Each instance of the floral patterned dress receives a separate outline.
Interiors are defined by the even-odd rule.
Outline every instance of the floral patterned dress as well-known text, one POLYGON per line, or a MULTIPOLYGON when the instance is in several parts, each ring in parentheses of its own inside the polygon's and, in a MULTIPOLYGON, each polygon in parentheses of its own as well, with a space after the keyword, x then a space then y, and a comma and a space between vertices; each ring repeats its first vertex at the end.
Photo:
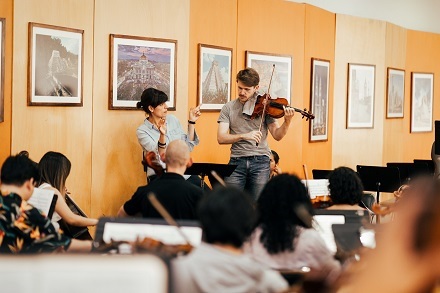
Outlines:
POLYGON ((67 250, 72 240, 64 235, 57 232, 49 219, 36 208, 29 204, 16 194, 11 193, 7 195, 0 195, 0 253, 28 253, 51 252, 55 250, 67 250))

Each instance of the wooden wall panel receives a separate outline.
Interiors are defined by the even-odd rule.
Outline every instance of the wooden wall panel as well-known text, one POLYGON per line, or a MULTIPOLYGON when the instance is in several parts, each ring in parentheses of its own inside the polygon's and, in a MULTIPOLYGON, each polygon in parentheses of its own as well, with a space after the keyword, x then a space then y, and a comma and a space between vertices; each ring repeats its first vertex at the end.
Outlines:
POLYGON ((0 1, 0 18, 5 18, 5 22, 3 30, 5 37, 3 41, 4 43, 4 76, 4 84, 0 87, 3 91, 4 102, 3 106, 4 116, 4 122, 0 122, 0 164, 11 154, 11 106, 12 102, 11 100, 12 62, 13 52, 12 48, 13 42, 13 0, 0 1))
POLYGON ((336 19, 335 67, 334 76, 333 131, 332 150, 332 162, 333 168, 343 165, 353 168, 358 164, 375 165, 381 165, 383 149, 384 92, 385 44, 386 23, 382 21, 372 20, 337 14, 336 19), (346 129, 348 63, 355 63, 375 65, 375 89, 374 112, 374 128, 368 129, 346 129))
MULTIPOLYGON (((198 105, 198 94, 197 90, 198 76, 197 77, 199 63, 198 58, 198 43, 229 48, 233 48, 232 63, 231 99, 236 99, 236 87, 235 76, 237 72, 237 51, 236 47, 237 15, 237 0, 213 0, 209 1, 209 12, 207 9, 207 2, 204 0, 190 0, 191 9, 190 16, 190 49, 188 75, 188 102, 190 106, 198 105)), ((196 125, 196 130, 200 138, 200 144, 193 150, 192 155, 194 162, 228 163, 230 152, 230 145, 219 145, 217 142, 217 120, 219 116, 219 111, 211 112, 203 112, 196 125)))
POLYGON ((334 66, 335 30, 335 25, 336 19, 335 14, 310 5, 306 5, 305 13, 305 36, 304 81, 304 94, 303 96, 304 106, 311 110, 311 63, 312 58, 324 59, 330 61, 329 96, 328 139, 327 141, 309 142, 310 136, 310 122, 303 122, 303 134, 302 138, 303 152, 303 162, 307 164, 308 168, 308 177, 312 178, 311 169, 331 169, 332 165, 332 133, 333 119, 332 115, 333 111, 333 88, 334 74, 333 70, 334 66))
POLYGON ((440 98, 440 59, 437 57, 440 50, 440 35, 431 33, 408 30, 406 44, 406 72, 407 72, 405 89, 406 95, 405 97, 408 101, 408 107, 405 108, 405 116, 408 117, 404 126, 404 130, 395 142, 400 144, 399 148, 403 148, 402 160, 411 162, 414 158, 419 159, 430 159, 431 146, 434 139, 434 132, 418 133, 410 133, 410 121, 411 113, 410 109, 411 101, 411 72, 419 72, 434 73, 433 95, 434 99, 433 104, 433 121, 440 118, 440 110, 439 106, 440 98))
MULTIPOLYGON (((237 70, 243 69, 245 65, 245 50, 256 52, 279 54, 292 56, 293 63, 291 102, 295 107, 302 108, 308 104, 304 99, 304 38, 305 16, 305 5, 301 4, 274 0, 238 0, 238 7, 237 58, 237 70)), ((269 144, 271 148, 277 151, 280 156, 280 166, 284 172, 292 172, 302 175, 303 153, 302 145, 303 133, 306 129, 299 115, 295 115, 290 126, 289 132, 281 141, 277 142, 269 135, 269 144)), ((282 124, 285 118, 280 118, 278 123, 282 124)))
POLYGON ((409 133, 410 113, 410 99, 408 84, 410 81, 410 72, 406 68, 406 58, 407 52, 406 48, 407 36, 407 30, 404 28, 388 23, 386 24, 386 46, 385 50, 386 66, 384 69, 385 78, 384 95, 385 96, 383 105, 384 109, 384 115, 383 150, 383 166, 388 162, 403 162, 404 154, 404 148, 400 147, 400 144, 409 133), (389 67, 405 70, 405 83, 406 85, 404 99, 404 117, 388 119, 386 118, 387 104, 387 68, 389 67))
POLYGON ((110 0, 95 0, 94 54, 93 95, 93 108, 92 187, 92 215, 97 217, 103 215, 115 215, 118 209, 126 200, 130 198, 139 185, 146 184, 146 177, 141 165, 142 151, 137 141, 136 134, 136 128, 143 123, 145 116, 142 110, 133 111, 129 110, 108 110, 109 82, 109 70, 110 34, 118 34, 158 38, 172 39, 177 40, 177 69, 176 112, 170 112, 179 118, 183 126, 187 125, 188 111, 188 75, 189 37, 189 0, 168 0, 164 1, 146 0, 132 0, 128 1, 110 0))
POLYGON ((29 151, 31 158, 38 161, 44 153, 51 150, 63 153, 72 161, 72 170, 67 182, 67 186, 71 192, 73 197, 86 212, 90 212, 91 157, 92 107, 93 37, 93 1, 87 0, 67 0, 63 1, 51 0, 14 0, 14 7, 13 77, 12 96, 12 154, 25 149, 29 151), (83 73, 83 107, 63 107, 27 106, 27 73, 28 51, 28 22, 34 22, 84 30, 83 49, 84 64, 83 73))

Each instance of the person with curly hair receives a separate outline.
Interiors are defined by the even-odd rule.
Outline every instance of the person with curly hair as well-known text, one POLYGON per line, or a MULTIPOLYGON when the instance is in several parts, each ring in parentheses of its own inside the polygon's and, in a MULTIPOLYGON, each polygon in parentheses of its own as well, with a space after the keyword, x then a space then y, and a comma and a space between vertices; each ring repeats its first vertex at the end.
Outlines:
POLYGON ((257 226, 249 241, 244 246, 245 252, 252 255, 256 260, 278 270, 299 270, 304 267, 309 267, 313 275, 318 278, 334 278, 339 274, 341 267, 340 263, 336 260, 317 231, 311 227, 310 221, 314 211, 310 198, 305 187, 297 176, 288 174, 280 174, 269 181, 264 188, 257 202, 257 208, 259 215, 257 226))
POLYGON ((358 204, 361 204, 364 189, 361 180, 356 172, 350 168, 342 166, 335 169, 329 174, 329 183, 330 197, 333 204, 327 209, 348 210, 353 210, 364 209, 358 204))

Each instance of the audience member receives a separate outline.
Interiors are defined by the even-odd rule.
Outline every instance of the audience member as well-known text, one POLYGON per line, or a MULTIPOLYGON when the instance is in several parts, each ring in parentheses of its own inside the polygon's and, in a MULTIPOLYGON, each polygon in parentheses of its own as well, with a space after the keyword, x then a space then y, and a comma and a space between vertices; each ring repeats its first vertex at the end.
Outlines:
POLYGON ((127 201, 119 210, 118 217, 134 216, 140 212, 144 218, 162 218, 161 216, 152 205, 148 199, 148 194, 152 192, 171 215, 176 219, 183 219, 190 220, 197 219, 196 207, 203 194, 202 188, 186 181, 183 176, 186 169, 192 163, 188 146, 183 140, 175 140, 169 143, 165 157, 165 161, 167 165, 167 172, 146 186, 139 187, 130 200, 127 201))
POLYGON ((257 207, 259 214, 258 225, 250 239, 244 246, 245 252, 261 263, 266 264, 275 269, 299 270, 303 267, 309 267, 314 278, 324 278, 329 276, 329 282, 336 277, 340 270, 340 265, 329 250, 321 237, 316 230, 309 228, 311 223, 309 221, 313 214, 313 207, 305 187, 297 176, 286 174, 282 174, 275 177, 266 184, 257 202, 257 207))
POLYGON ((361 181, 359 177, 356 172, 351 169, 347 167, 338 167, 332 171, 329 175, 329 184, 330 198, 333 204, 327 209, 348 210, 360 210, 364 209, 360 206, 363 196, 363 186, 361 181))
POLYGON ((282 173, 282 171, 280 167, 278 166, 279 160, 280 159, 278 153, 276 152, 277 151, 271 150, 270 161, 270 178, 271 178, 282 173))
POLYGON ((80 251, 91 251, 91 241, 81 241, 74 239, 73 240, 62 234, 58 233, 48 218, 37 209, 26 202, 31 196, 34 189, 34 185, 39 178, 39 174, 36 163, 30 160, 27 156, 19 155, 7 157, 1 168, 0 205, 0 253, 28 253, 49 252, 57 250, 80 251))
POLYGON ((59 230, 59 221, 62 219, 69 224, 73 226, 83 227, 96 225, 98 221, 97 219, 83 217, 73 213, 65 201, 65 197, 67 190, 65 183, 70 173, 71 167, 71 163, 66 156, 58 152, 50 151, 43 155, 38 165, 40 172, 39 188, 48 189, 52 190, 59 196, 55 207, 55 211, 52 217, 52 224, 59 230))
POLYGON ((367 251, 361 255, 360 261, 349 268, 340 280, 340 285, 337 291, 341 293, 350 292, 375 292, 379 293, 392 292, 434 292, 433 288, 440 275, 440 212, 440 182, 431 178, 419 178, 411 181, 408 187, 403 190, 401 199, 396 203, 394 220, 390 223, 381 225, 379 232, 376 232, 376 249, 367 251))
POLYGON ((256 219, 256 215, 251 198, 238 189, 223 187, 214 191, 202 200, 198 209, 200 221, 204 234, 204 241, 188 255, 178 258, 173 262, 174 292, 280 292, 287 289, 287 283, 278 272, 271 270, 265 266, 254 261, 249 256, 244 254, 241 247, 243 243, 251 234, 256 219))

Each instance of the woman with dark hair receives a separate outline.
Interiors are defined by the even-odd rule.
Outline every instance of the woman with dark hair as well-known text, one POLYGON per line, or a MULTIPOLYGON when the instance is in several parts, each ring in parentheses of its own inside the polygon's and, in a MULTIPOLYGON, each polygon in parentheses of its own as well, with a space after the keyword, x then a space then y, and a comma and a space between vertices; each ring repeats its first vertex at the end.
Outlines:
MULTIPOLYGON (((184 140, 187 144, 191 152, 195 145, 199 145, 199 139, 195 130, 195 124, 201 114, 200 109, 200 105, 189 110, 188 131, 184 131, 178 119, 173 115, 167 113, 168 107, 166 103, 168 96, 162 91, 152 88, 146 88, 141 95, 141 100, 137 104, 137 108, 143 109, 147 118, 143 121, 145 122, 137 128, 137 137, 139 142, 142 147, 144 152, 148 152, 152 151, 156 152, 159 159, 166 152, 167 144, 172 141, 178 139, 184 140)), ((154 169, 147 168, 147 176, 155 175, 154 169)))
POLYGON ((332 278, 340 272, 340 264, 335 259, 318 232, 310 227, 310 220, 314 212, 313 207, 305 187, 296 175, 282 174, 270 180, 264 188, 257 202, 257 207, 259 214, 258 225, 249 241, 243 248, 257 260, 268 265, 272 268, 279 269, 299 270, 303 267, 309 267, 316 277, 327 276, 331 273, 332 278))
POLYGON ((187 255, 176 259, 173 263, 173 292, 286 292, 287 284, 278 272, 271 270, 266 266, 258 263, 247 255, 243 253, 242 246, 253 230, 256 219, 256 214, 253 200, 241 190, 229 187, 221 187, 204 197, 200 203, 198 209, 199 220, 203 231, 203 242, 187 255))
POLYGON ((363 195, 363 186, 361 181, 359 177, 356 172, 351 169, 347 167, 338 167, 332 171, 329 175, 329 183, 330 197, 333 204, 328 209, 362 210, 363 209, 359 204, 361 203, 363 195))
POLYGON ((48 189, 53 190, 58 197, 55 207, 55 211, 52 217, 52 222, 57 229, 59 229, 58 221, 62 219, 69 224, 73 226, 85 227, 86 226, 93 226, 97 224, 97 219, 88 218, 77 215, 72 212, 65 201, 65 194, 67 193, 67 189, 65 185, 67 177, 69 176, 71 168, 71 163, 66 156, 58 152, 48 151, 41 159, 38 165, 40 173, 40 180, 38 184, 39 188, 48 189))

